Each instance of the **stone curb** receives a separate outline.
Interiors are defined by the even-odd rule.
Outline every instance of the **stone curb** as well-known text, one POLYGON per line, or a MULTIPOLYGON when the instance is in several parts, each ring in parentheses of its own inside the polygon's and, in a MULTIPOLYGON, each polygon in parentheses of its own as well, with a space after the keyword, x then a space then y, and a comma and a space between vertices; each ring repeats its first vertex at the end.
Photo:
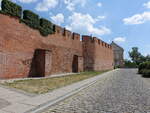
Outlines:
MULTIPOLYGON (((83 84, 83 85, 79 87, 74 89, 73 90, 73 87, 71 91, 66 93, 55 99, 47 101, 46 103, 40 105, 35 107, 36 108, 30 109, 30 110, 23 113, 41 113, 42 112, 47 108, 54 105, 59 102, 62 101, 67 98, 79 92, 84 89, 89 87, 90 86, 94 84, 98 81, 101 80, 99 79, 108 75, 106 74, 119 70, 118 69, 114 70, 113 70, 102 74, 98 76, 87 79, 86 81, 90 81, 88 82, 85 84, 83 82, 85 82, 83 81, 80 82, 81 84, 83 83, 83 84), (91 81, 89 80, 93 80, 91 81)), ((75 84, 77 84, 76 82, 75 84)))

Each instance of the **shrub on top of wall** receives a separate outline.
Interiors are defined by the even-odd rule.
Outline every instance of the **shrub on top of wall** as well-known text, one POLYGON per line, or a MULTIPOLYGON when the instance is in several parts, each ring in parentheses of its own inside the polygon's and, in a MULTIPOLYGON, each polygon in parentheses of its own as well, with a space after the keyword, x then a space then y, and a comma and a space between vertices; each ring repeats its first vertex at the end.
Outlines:
POLYGON ((2 5, 1 3, 2 9, 1 11, 0 9, 0 13, 9 15, 13 16, 18 17, 20 18, 20 22, 22 22, 29 26, 30 27, 34 29, 38 29, 41 34, 41 35, 46 36, 50 35, 48 34, 53 34, 55 31, 55 25, 53 25, 50 21, 43 18, 39 19, 39 16, 33 12, 29 10, 24 10, 23 13, 23 19, 21 19, 22 13, 22 7, 21 7, 18 5, 8 0, 2 0, 2 5))
POLYGON ((46 28, 53 29, 53 25, 50 21, 43 18, 41 18, 40 21, 40 26, 44 28, 46 28))
POLYGON ((44 36, 48 36, 49 34, 53 34, 54 32, 53 26, 54 26, 51 22, 43 18, 41 18, 40 21, 40 25, 39 29, 40 33, 44 36))
POLYGON ((24 10, 23 13, 23 17, 22 21, 26 24, 32 28, 37 29, 38 29, 40 24, 39 17, 38 15, 29 10, 24 10))
POLYGON ((22 7, 8 0, 2 0, 1 7, 2 8, 1 13, 7 14, 13 16, 21 18, 22 12, 22 7))

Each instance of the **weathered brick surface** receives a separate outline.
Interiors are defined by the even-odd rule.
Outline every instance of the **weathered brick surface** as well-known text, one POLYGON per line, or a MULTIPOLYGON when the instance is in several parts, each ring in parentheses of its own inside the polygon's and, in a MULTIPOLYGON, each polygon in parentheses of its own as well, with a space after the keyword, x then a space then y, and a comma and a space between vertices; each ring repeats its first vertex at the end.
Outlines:
POLYGON ((124 67, 124 49, 118 45, 114 42, 112 42, 111 45, 113 49, 114 57, 114 66, 117 67, 124 67))
POLYGON ((77 33, 72 33, 58 26, 56 26, 56 33, 48 36, 46 37, 41 36, 38 30, 31 29, 31 28, 22 23, 20 23, 18 19, 8 16, 0 14, 0 78, 9 78, 28 77, 31 71, 31 67, 32 67, 35 50, 44 50, 46 54, 45 55, 45 76, 47 76, 51 74, 56 74, 61 73, 72 72, 72 66, 73 56, 76 55, 78 56, 78 72, 83 71, 83 68, 87 70, 83 64, 86 65, 93 67, 93 70, 110 69, 114 66, 111 66, 113 57, 111 48, 106 47, 102 47, 95 42, 91 44, 83 43, 85 42, 80 41, 80 35, 76 34, 77 33), (87 55, 91 56, 87 59, 85 56, 87 55), (86 50, 84 46, 88 46, 86 50), (84 49, 82 47, 83 45, 84 49), (82 51, 84 50, 85 52, 82 51))
POLYGON ((84 69, 87 70, 104 70, 113 69, 113 54, 112 47, 108 44, 102 41, 95 37, 93 38, 89 36, 83 36, 83 49, 84 65, 84 69))

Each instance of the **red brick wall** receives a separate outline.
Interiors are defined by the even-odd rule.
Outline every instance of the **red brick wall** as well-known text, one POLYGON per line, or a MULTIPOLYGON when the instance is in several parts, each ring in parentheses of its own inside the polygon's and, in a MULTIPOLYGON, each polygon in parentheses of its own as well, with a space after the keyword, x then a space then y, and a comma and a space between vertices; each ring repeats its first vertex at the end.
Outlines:
MULTIPOLYGON (((7 16, 0 14, 0 78, 11 78, 24 77, 28 77, 31 67, 32 60, 34 53, 35 50, 38 49, 50 50, 51 52, 51 56, 49 56, 52 60, 48 63, 52 66, 46 66, 52 69, 46 69, 46 73, 45 71, 46 76, 52 74, 61 73, 72 72, 72 64, 73 56, 76 55, 82 57, 82 43, 80 40, 80 35, 74 33, 74 34, 68 31, 62 29, 61 27, 57 26, 56 29, 56 33, 47 37, 42 37, 39 32, 38 30, 31 29, 31 28, 23 24, 19 23, 19 20, 12 17, 7 16), (65 35, 61 35, 65 32, 65 35)), ((81 60, 80 63, 79 70, 83 72, 83 64, 81 60)))
POLYGON ((84 70, 106 70, 113 69, 113 54, 112 47, 108 44, 102 41, 97 38, 95 38, 88 36, 83 36, 83 49, 84 65, 84 70))
POLYGON ((82 37, 83 43, 83 54, 84 64, 83 62, 84 66, 84 70, 91 71, 89 70, 94 70, 94 61, 95 49, 95 45, 94 45, 90 36, 84 36, 82 37))
POLYGON ((78 68, 79 72, 83 71, 84 70, 99 70, 112 69, 113 58, 112 49, 109 47, 102 46, 102 43, 99 44, 96 40, 92 40, 88 37, 83 37, 83 41, 84 42, 80 41, 80 35, 75 33, 73 33, 58 26, 56 26, 56 33, 48 36, 46 37, 41 36, 38 30, 36 30, 32 29, 24 24, 19 22, 19 20, 13 17, 8 16, 0 14, 0 79, 7 78, 29 77, 29 74, 31 71, 35 50, 40 49, 41 51, 41 49, 46 51, 45 58, 45 76, 51 75, 52 74, 65 73, 72 72, 72 68, 73 56, 76 55, 78 56, 78 68))

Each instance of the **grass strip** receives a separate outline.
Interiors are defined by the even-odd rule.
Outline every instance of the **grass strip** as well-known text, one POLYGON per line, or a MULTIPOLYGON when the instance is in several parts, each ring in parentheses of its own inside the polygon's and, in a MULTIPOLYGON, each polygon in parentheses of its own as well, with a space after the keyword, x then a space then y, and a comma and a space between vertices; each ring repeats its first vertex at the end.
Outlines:
POLYGON ((29 93, 40 94, 46 93, 55 89, 69 85, 73 83, 81 81, 95 76, 101 74, 105 72, 108 72, 106 71, 96 71, 92 72, 83 72, 79 74, 68 75, 66 76, 50 78, 40 79, 35 79, 21 80, 15 81, 11 83, 7 82, 6 82, 1 85, 7 86, 13 88, 14 88, 25 91, 29 93))

